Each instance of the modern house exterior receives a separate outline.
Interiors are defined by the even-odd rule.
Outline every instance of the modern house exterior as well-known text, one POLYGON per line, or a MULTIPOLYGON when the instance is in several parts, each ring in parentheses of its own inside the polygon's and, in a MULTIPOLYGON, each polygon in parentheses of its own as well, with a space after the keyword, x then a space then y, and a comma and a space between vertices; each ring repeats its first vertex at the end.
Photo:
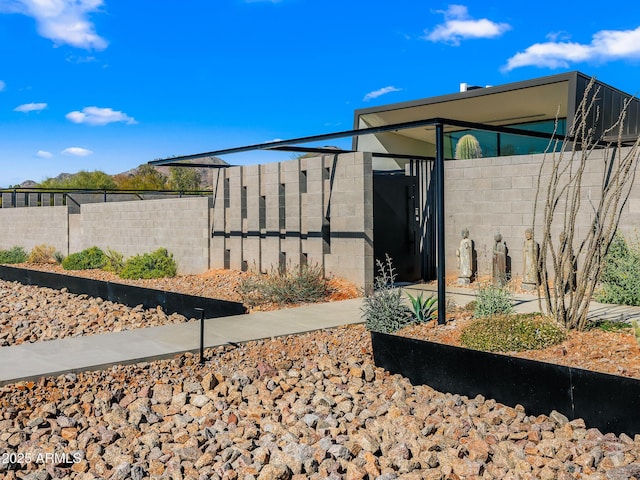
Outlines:
MULTIPOLYGON (((552 135, 570 135, 574 116, 591 79, 580 72, 570 72, 496 87, 468 88, 453 94, 356 110, 353 130, 240 147, 150 162, 157 165, 203 166, 197 160, 236 152, 265 149, 313 153, 288 161, 242 166, 217 165, 212 171, 213 189, 209 198, 183 198, 121 202, 73 206, 29 201, 3 202, 0 212, 0 248, 53 244, 65 254, 94 245, 119 250, 128 255, 149 251, 161 246, 173 252, 184 273, 195 273, 211 268, 254 269, 264 271, 280 266, 310 263, 322 265, 326 273, 341 276, 364 288, 372 287, 376 261, 390 254, 398 270, 398 280, 419 281, 457 273, 456 254, 462 228, 468 230, 475 247, 478 273, 489 272, 494 234, 499 231, 507 244, 511 275, 518 278, 522 271, 522 246, 525 230, 532 226, 538 181, 546 179, 540 167, 552 135), (480 142, 482 157, 462 160, 454 159, 457 144, 465 134, 471 134, 480 142), (309 143, 352 136, 352 149, 308 147, 309 143)), ((640 101, 602 82, 595 82, 599 115, 593 112, 590 122, 596 135, 607 131, 628 101, 622 144, 635 140, 640 133, 640 101)), ((583 179, 586 205, 598 196, 602 184, 605 150, 595 150, 583 179)), ((623 229, 640 224, 640 189, 635 188, 623 209, 623 229)), ((580 228, 590 228, 591 214, 587 210, 576 218, 580 228)))

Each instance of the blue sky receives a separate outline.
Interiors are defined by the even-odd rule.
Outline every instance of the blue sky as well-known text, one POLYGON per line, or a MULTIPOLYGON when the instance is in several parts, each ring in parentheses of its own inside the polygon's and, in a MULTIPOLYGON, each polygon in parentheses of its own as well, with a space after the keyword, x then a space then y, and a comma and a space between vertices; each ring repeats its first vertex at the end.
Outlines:
MULTIPOLYGON (((640 93, 640 16, 636 3, 623 0, 604 15, 600 7, 539 0, 534 4, 518 2, 473 2, 455 3, 412 0, 381 1, 377 0, 189 0, 182 2, 137 0, 0 0, 0 187, 31 179, 37 181, 64 171, 101 170, 114 174, 158 158, 348 129, 352 127, 354 109, 456 92, 461 82, 478 85, 498 85, 576 69, 627 92, 640 93)), ((250 163, 289 158, 289 154, 250 153, 225 158, 232 163, 250 163)))

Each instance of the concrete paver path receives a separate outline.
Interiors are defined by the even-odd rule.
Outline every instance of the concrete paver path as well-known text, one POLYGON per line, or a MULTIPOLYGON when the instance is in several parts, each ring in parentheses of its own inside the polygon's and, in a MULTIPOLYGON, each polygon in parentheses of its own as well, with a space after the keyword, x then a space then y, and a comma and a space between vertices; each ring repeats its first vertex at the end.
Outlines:
MULTIPOLYGON (((17 381, 78 371, 97 369, 123 363, 132 363, 170 357, 188 351, 197 351, 199 347, 200 321, 186 323, 46 341, 0 348, 0 385, 17 381)), ((322 329, 362 322, 361 312, 362 298, 337 302, 310 305, 267 312, 205 320, 205 339, 204 344, 206 348, 322 329)), ((591 318, 608 319, 640 320, 640 307, 628 307, 598 304, 593 302, 589 313, 591 318)), ((476 293, 474 289, 450 287, 447 291, 447 298, 462 306, 475 299, 476 293)), ((520 294, 515 296, 515 310, 522 313, 539 311, 537 296, 520 294)), ((437 292, 436 285, 408 285, 404 290, 437 292)))

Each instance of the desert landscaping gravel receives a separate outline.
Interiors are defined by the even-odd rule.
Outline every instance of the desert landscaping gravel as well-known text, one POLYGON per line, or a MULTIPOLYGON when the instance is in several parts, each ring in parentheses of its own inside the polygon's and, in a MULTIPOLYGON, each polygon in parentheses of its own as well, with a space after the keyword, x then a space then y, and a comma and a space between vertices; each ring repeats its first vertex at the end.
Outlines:
POLYGON ((187 322, 186 318, 179 314, 166 315, 161 308, 152 309, 134 308, 96 298, 68 293, 65 289, 61 291, 47 288, 23 285, 17 282, 0 281, 0 347, 76 336, 187 322))
POLYGON ((187 353, 172 359, 25 382, 0 387, 0 461, 0 476, 10 480, 16 478, 138 479, 153 478, 180 479, 418 479, 529 478, 558 479, 625 479, 640 475, 640 436, 616 435, 592 429, 581 420, 569 421, 558 412, 529 417, 521 407, 509 408, 492 400, 440 393, 426 386, 413 386, 405 379, 373 366, 369 336, 361 325, 354 326, 207 350, 208 364, 198 365, 196 356, 187 353))

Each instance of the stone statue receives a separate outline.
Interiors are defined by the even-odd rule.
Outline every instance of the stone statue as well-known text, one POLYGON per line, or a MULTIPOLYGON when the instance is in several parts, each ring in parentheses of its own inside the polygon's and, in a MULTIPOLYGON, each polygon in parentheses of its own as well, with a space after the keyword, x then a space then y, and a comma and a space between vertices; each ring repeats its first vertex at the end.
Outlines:
POLYGON ((495 241, 493 251, 492 276, 494 284, 500 287, 506 286, 507 280, 507 248, 503 240, 501 233, 497 232, 494 237, 495 241))
POLYGON ((466 285, 470 284, 472 275, 473 255, 473 243, 471 239, 469 239, 469 233, 468 229, 463 229, 461 233, 462 239, 458 250, 456 250, 456 254, 458 261, 459 274, 457 283, 460 285, 466 285))
POLYGON ((533 232, 531 228, 525 230, 525 240, 523 244, 523 273, 522 288, 528 290, 534 290, 539 284, 538 266, 539 250, 539 245, 533 238, 533 232))

